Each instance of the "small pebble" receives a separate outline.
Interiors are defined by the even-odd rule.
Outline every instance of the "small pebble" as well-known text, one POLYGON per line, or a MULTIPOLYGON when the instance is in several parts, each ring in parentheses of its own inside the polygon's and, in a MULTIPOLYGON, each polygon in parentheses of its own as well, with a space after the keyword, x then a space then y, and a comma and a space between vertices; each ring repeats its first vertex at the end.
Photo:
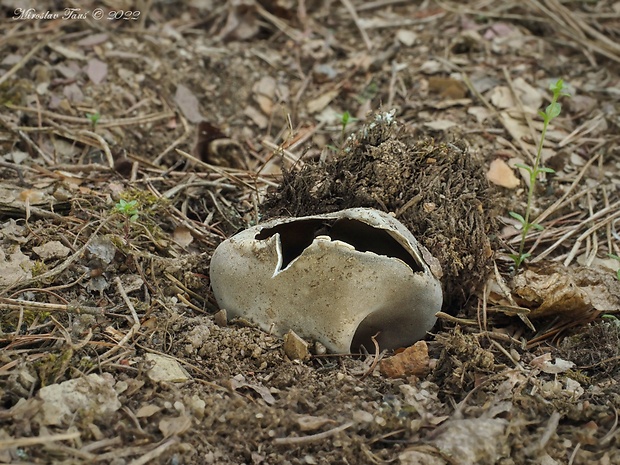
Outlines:
POLYGON ((283 348, 285 353, 289 359, 294 360, 306 360, 310 358, 310 354, 308 348, 308 343, 295 333, 294 331, 290 330, 284 337, 284 343, 283 348))
POLYGON ((214 314, 214 320, 217 325, 221 327, 226 327, 228 323, 227 316, 227 312, 225 309, 221 309, 221 310, 214 314))

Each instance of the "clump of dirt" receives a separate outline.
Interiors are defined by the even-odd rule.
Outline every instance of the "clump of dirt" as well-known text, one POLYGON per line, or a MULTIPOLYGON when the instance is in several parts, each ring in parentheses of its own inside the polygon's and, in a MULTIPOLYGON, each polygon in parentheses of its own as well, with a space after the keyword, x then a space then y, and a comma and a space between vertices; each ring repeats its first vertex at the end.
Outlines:
POLYGON ((450 313, 457 313, 471 294, 479 288, 487 276, 492 255, 491 240, 497 230, 493 212, 492 194, 481 163, 465 147, 455 143, 438 143, 428 138, 419 138, 395 121, 391 113, 378 113, 356 133, 349 137, 342 148, 332 159, 325 162, 308 162, 300 170, 285 171, 281 185, 268 197, 263 206, 265 216, 302 216, 330 212, 353 207, 370 207, 393 213, 440 262, 443 270, 444 310, 450 313))
MULTIPOLYGON (((586 374, 593 377, 592 381, 598 381, 610 379, 616 380, 620 378, 620 320, 613 317, 608 321, 601 321, 591 324, 586 331, 581 331, 563 340, 559 347, 559 353, 562 357, 572 361, 586 374)), ((616 383, 616 392, 620 393, 620 389, 616 383)))
POLYGON ((496 368, 495 359, 492 352, 482 347, 477 337, 471 334, 463 334, 457 327, 452 333, 439 333, 436 339, 443 348, 432 375, 434 381, 441 381, 443 385, 443 394, 451 396, 456 399, 460 399, 475 386, 478 377, 482 372, 486 375, 493 373, 496 368))

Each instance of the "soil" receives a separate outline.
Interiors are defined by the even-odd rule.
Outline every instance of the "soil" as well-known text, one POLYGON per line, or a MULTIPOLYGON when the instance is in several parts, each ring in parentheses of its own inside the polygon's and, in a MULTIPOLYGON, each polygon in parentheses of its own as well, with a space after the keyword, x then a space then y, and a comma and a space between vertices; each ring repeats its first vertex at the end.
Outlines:
POLYGON ((614 2, 437 2, 329 0, 206 0, 154 2, 31 2, 1 0, 0 79, 0 463, 219 464, 620 464, 620 335, 619 214, 620 161, 618 143, 620 9, 614 2), (228 321, 209 288, 209 260, 218 244, 240 230, 273 216, 301 216, 360 206, 375 207, 401 220, 441 263, 445 303, 437 325, 415 350, 331 355, 309 340, 311 355, 293 360, 280 338, 243 319, 228 321), (532 217, 545 228, 530 230, 523 251, 531 254, 519 270, 510 255, 519 252, 521 224, 508 212, 525 213, 530 179, 524 165, 533 165, 543 124, 536 111, 550 104, 549 84, 562 77, 571 96, 561 98, 562 111, 547 129, 541 162, 555 171, 538 178, 532 191, 532 217), (417 358, 388 368, 383 362, 415 352, 417 358))

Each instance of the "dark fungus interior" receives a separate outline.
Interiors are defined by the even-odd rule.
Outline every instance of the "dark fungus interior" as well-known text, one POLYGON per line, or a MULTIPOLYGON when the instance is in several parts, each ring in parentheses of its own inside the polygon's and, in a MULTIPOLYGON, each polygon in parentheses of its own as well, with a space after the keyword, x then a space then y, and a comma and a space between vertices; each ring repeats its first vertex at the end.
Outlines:
POLYGON ((263 229, 255 238, 259 240, 265 240, 279 232, 281 241, 283 258, 282 269, 286 267, 307 248, 318 235, 328 236, 333 240, 338 240, 351 245, 358 251, 364 252, 369 251, 376 254, 400 259, 409 265, 414 272, 424 271, 422 267, 412 255, 395 239, 385 230, 371 226, 361 221, 348 218, 341 219, 314 219, 298 220, 280 224, 270 228, 263 229))

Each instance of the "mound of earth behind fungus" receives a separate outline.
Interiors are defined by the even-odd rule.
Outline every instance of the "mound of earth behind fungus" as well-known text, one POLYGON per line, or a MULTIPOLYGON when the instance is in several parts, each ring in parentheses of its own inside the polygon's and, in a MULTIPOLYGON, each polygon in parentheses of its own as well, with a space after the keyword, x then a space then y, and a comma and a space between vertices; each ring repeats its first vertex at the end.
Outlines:
POLYGON ((395 121, 389 112, 377 115, 347 140, 343 148, 332 159, 325 162, 308 162, 299 170, 285 172, 281 184, 266 200, 262 208, 265 217, 284 216, 303 216, 330 212, 353 207, 370 207, 393 213, 440 262, 443 270, 444 310, 455 315, 463 305, 469 296, 481 286, 488 273, 492 251, 489 237, 495 233, 496 227, 492 211, 492 194, 481 163, 457 143, 437 143, 429 139, 418 140, 395 121))

